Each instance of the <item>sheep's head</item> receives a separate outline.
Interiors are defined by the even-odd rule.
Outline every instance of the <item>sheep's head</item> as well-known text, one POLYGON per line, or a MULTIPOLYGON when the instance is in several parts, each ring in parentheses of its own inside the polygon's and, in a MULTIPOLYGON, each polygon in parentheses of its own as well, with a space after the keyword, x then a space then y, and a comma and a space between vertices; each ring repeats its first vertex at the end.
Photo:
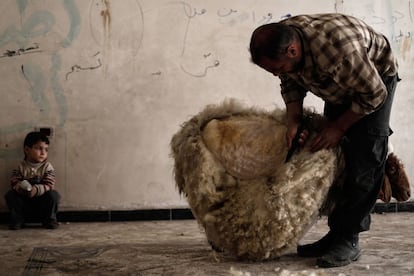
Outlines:
POLYGON ((385 174, 384 177, 384 181, 379 193, 378 196, 379 199, 386 203, 389 203, 391 200, 392 195, 392 191, 391 187, 387 174, 385 174))
POLYGON ((386 163, 385 172, 388 178, 391 188, 392 192, 392 196, 398 201, 405 201, 409 199, 411 195, 410 190, 410 184, 403 165, 401 161, 395 155, 391 153, 388 157, 386 163))
POLYGON ((234 116, 224 120, 211 120, 205 127, 202 134, 204 142, 208 148, 230 174, 240 179, 253 179, 258 177, 269 176, 273 174, 283 162, 287 152, 285 140, 286 127, 282 124, 277 124, 274 120, 269 117, 265 117, 253 116, 249 117, 243 116, 234 116))

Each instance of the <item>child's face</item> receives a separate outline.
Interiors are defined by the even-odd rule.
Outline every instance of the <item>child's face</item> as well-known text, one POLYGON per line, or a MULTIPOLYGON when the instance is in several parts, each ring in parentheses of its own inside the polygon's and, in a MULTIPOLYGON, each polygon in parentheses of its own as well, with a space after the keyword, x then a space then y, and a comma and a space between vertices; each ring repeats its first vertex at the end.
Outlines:
POLYGON ((29 147, 25 146, 24 149, 26 160, 33 163, 40 163, 46 160, 48 155, 48 144, 45 143, 40 141, 35 144, 31 147, 29 147))

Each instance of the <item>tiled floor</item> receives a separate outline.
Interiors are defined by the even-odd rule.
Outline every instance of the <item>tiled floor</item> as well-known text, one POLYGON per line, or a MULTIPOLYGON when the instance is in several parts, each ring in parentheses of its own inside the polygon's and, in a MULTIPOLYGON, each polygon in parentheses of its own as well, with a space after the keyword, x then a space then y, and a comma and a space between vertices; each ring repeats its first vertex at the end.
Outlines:
MULTIPOLYGON (((315 266, 315 260, 299 258, 293 251, 277 260, 258 263, 239 262, 226 255, 214 254, 206 242, 203 232, 197 225, 195 220, 118 222, 92 223, 61 223, 58 230, 48 230, 35 226, 16 231, 7 230, 7 225, 0 225, 0 275, 170 275, 313 275, 347 275, 414 275, 414 212, 400 212, 397 213, 374 214, 371 231, 361 234, 361 244, 363 255, 359 261, 345 267, 330 269, 320 269, 315 266)), ((316 240, 326 232, 326 219, 321 219, 305 236, 303 242, 316 240)))

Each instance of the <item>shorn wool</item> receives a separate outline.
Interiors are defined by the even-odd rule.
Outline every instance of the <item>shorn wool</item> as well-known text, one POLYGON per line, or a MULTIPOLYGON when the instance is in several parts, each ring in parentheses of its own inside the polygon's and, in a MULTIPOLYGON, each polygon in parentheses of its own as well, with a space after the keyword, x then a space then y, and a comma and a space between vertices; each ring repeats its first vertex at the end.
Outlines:
POLYGON ((193 213, 199 224, 205 231, 207 239, 215 249, 219 249, 242 260, 258 261, 276 258, 295 246, 316 219, 332 184, 340 171, 338 163, 339 155, 338 150, 321 150, 313 154, 305 148, 293 155, 290 161, 285 163, 287 148, 285 139, 286 127, 286 115, 284 110, 267 111, 243 106, 234 100, 228 100, 219 105, 210 105, 181 126, 180 130, 173 136, 171 143, 175 179, 179 192, 185 196, 193 213))

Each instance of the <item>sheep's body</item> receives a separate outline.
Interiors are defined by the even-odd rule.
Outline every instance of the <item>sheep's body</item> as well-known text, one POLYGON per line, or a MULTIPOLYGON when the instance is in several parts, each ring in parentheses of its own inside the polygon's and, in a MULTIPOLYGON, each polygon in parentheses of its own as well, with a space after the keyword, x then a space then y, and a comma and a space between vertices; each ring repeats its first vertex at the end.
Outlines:
POLYGON ((218 106, 209 106, 182 126, 181 130, 171 140, 172 152, 175 162, 175 179, 180 192, 186 196, 191 209, 199 224, 204 228, 208 240, 215 246, 241 259, 256 261, 275 258, 294 246, 312 224, 317 216, 337 172, 337 153, 332 150, 323 150, 313 153, 303 150, 293 156, 289 163, 283 163, 287 153, 285 141, 286 124, 284 111, 279 110, 272 113, 243 107, 233 102, 228 102, 218 106))

